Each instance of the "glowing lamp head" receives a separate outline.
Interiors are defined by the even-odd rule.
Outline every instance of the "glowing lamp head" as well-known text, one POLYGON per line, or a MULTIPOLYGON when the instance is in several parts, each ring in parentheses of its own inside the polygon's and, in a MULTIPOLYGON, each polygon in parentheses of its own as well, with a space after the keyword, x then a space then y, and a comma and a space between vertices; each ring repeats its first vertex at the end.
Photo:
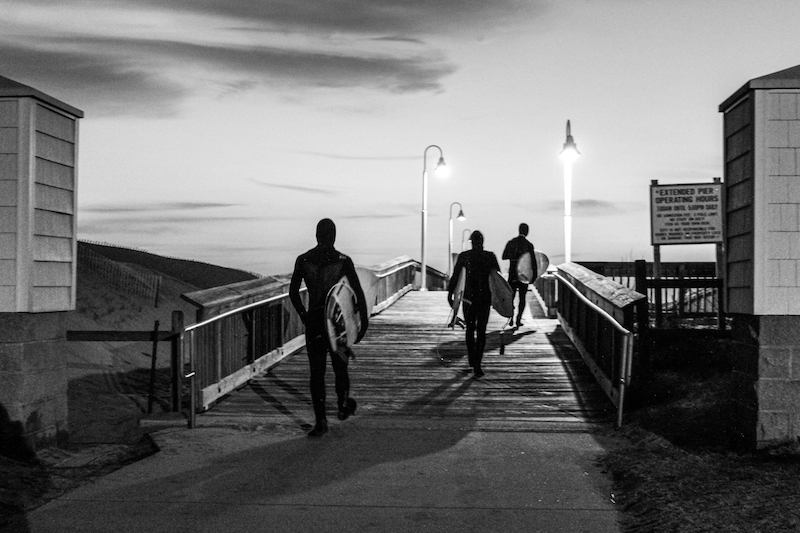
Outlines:
POLYGON ((462 209, 459 209, 459 212, 457 216, 457 219, 461 221, 465 220, 466 218, 464 214, 462 209))
POLYGON ((444 161, 443 157, 440 157, 437 165, 434 170, 435 174, 440 177, 448 177, 450 172, 449 168, 444 161))
POLYGON ((578 151, 577 146, 571 134, 571 129, 570 122, 568 119, 566 127, 566 140, 563 146, 562 150, 560 154, 561 159, 567 162, 572 162, 580 156, 580 152, 578 151))

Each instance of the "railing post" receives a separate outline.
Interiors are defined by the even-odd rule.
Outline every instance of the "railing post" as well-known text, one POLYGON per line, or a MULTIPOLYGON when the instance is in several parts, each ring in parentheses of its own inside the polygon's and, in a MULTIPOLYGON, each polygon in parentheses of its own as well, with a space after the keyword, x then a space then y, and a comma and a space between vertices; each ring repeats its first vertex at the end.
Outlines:
POLYGON ((190 372, 185 377, 190 380, 190 400, 189 405, 188 428, 192 429, 196 426, 197 396, 198 392, 197 387, 196 362, 195 355, 195 330, 190 331, 191 346, 190 357, 190 372))
POLYGON ((649 316, 648 291, 647 282, 647 265, 645 260, 635 260, 635 291, 646 297, 637 304, 636 313, 636 317, 639 340, 638 347, 638 355, 637 360, 640 366, 642 365, 649 366, 649 327, 650 323, 649 316))
POLYGON ((214 341, 214 348, 215 366, 214 364, 215 372, 214 382, 220 382, 223 376, 222 370, 223 366, 223 336, 222 319, 213 323, 214 341))
POLYGON ((718 326, 718 330, 723 331, 726 329, 725 319, 724 304, 724 279, 717 279, 717 299, 718 305, 717 314, 718 326))
POLYGON ((148 408, 147 410, 148 414, 152 414, 155 392, 155 383, 157 367, 157 354, 159 331, 159 321, 155 320, 154 326, 152 344, 151 366, 149 379, 148 396, 148 408))
MULTIPOLYGON (((686 288, 682 286, 678 287, 678 317, 684 317, 684 308, 686 304, 686 288)), ((679 281, 685 280, 685 274, 686 270, 684 264, 680 264, 678 268, 677 276, 679 281)), ((691 309, 687 310, 691 312, 691 309)))
POLYGON ((183 347, 184 315, 182 311, 177 310, 172 312, 172 322, 171 326, 172 334, 171 365, 171 396, 172 412, 179 412, 181 409, 181 395, 182 373, 183 347))

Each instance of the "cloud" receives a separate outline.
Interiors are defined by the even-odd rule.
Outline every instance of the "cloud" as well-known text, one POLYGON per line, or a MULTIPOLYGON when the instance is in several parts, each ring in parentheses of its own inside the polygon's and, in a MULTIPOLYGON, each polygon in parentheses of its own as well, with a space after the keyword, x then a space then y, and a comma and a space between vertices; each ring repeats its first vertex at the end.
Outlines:
POLYGON ((196 92, 218 89, 218 96, 262 88, 326 88, 341 89, 362 88, 389 93, 438 92, 444 90, 443 80, 458 69, 442 52, 429 44, 427 37, 450 33, 459 38, 473 31, 483 34, 491 25, 501 25, 523 12, 539 12, 539 3, 528 0, 454 0, 445 4, 423 0, 241 0, 234 2, 226 0, 108 0, 92 3, 75 0, 27 0, 23 3, 12 0, 6 8, 12 14, 0 22, 0 49, 5 75, 49 93, 87 112, 87 116, 112 115, 172 116, 180 112, 181 104, 196 92))
MULTIPOLYGON (((573 214, 588 216, 610 216, 648 209, 646 205, 639 202, 615 202, 593 199, 581 199, 572 201, 573 214)), ((551 201, 544 204, 542 210, 546 212, 563 213, 564 209, 564 205, 563 201, 551 201)))
MULTIPOLYGON (((546 2, 533 0, 495 0, 488 2, 481 0, 449 0, 445 2, 433 2, 426 0, 239 0, 176 0, 166 3, 161 0, 138 0, 139 5, 145 5, 179 12, 200 13, 258 24, 287 31, 317 31, 327 33, 341 32, 365 34, 405 34, 424 35, 446 31, 463 32, 473 28, 485 28, 506 24, 525 13, 540 13, 545 10, 546 2)), ((110 2, 130 6, 130 0, 115 0, 110 2)))
POLYGON ((385 213, 381 214, 357 214, 341 215, 337 218, 348 219, 356 219, 354 220, 365 219, 375 220, 384 219, 389 219, 406 218, 410 215, 399 213, 385 213))
POLYGON ((274 189, 287 190, 297 192, 329 196, 335 196, 339 194, 337 190, 318 187, 307 186, 301 185, 276 183, 266 182, 254 179, 249 180, 262 187, 274 189))
POLYGON ((425 44, 422 40, 415 38, 400 36, 383 36, 370 39, 376 41, 397 42, 404 43, 421 44, 425 44))
POLYGON ((145 219, 134 217, 109 216, 89 220, 79 219, 78 223, 79 233, 79 238, 91 238, 95 235, 117 236, 122 235, 138 235, 196 234, 202 223, 218 225, 225 222, 239 222, 250 219, 234 218, 224 218, 224 219, 197 217, 181 218, 177 217, 159 216, 145 219))
POLYGON ((191 87, 188 79, 181 80, 180 72, 189 66, 213 79, 213 83, 204 85, 219 87, 222 96, 259 87, 364 88, 394 93, 442 91, 441 79, 457 70, 455 66, 437 57, 357 56, 343 53, 285 49, 265 46, 215 45, 168 41, 82 37, 41 39, 35 48, 0 42, 0 48, 6 76, 45 91, 83 110, 89 115, 125 115, 172 116, 180 112, 180 104, 195 91, 204 89, 191 87))
POLYGON ((376 203, 372 203, 359 206, 361 213, 352 213, 352 207, 348 208, 348 213, 337 215, 337 218, 361 220, 371 219, 375 221, 402 218, 407 218, 411 216, 420 214, 417 206, 405 205, 398 205, 394 203, 376 203))
POLYGON ((293 151, 293 153, 316 156, 330 159, 345 160, 369 160, 384 161, 417 160, 419 159, 419 155, 392 156, 363 156, 340 154, 306 151, 293 151))
POLYGON ((109 57, 96 51, 95 47, 87 46, 85 50, 71 51, 55 45, 51 48, 41 49, 36 47, 11 44, 0 40, 0 55, 3 59, 3 75, 21 83, 32 86, 84 111, 97 115, 125 115, 172 116, 179 112, 179 103, 189 94, 189 90, 181 84, 169 80, 154 70, 140 67, 118 57, 109 57))
MULTIPOLYGON (((146 213, 170 211, 192 211, 201 209, 218 208, 236 207, 241 204, 205 202, 163 202, 165 203, 145 204, 134 204, 106 205, 98 204, 80 207, 81 212, 96 213, 146 213)), ((186 220, 184 217, 180 220, 186 220)))

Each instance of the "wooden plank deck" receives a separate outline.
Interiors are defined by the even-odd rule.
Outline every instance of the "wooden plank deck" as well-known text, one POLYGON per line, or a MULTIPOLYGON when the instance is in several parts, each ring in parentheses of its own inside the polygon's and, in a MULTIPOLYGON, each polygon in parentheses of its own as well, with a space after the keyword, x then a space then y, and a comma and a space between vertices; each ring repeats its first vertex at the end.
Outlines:
MULTIPOLYGON (((369 427, 519 431, 583 431, 613 423, 614 409, 555 320, 545 318, 536 300, 529 296, 524 326, 517 331, 500 333, 505 320, 492 311, 483 368, 487 375, 475 380, 467 371, 463 329, 451 330, 445 326, 449 310, 444 292, 409 292, 390 308, 371 318, 369 331, 361 343, 355 346, 356 359, 350 363, 351 394, 358 402, 358 409, 351 419, 341 423, 336 417, 332 370, 329 364, 326 376, 330 425, 355 424, 369 427)), ((198 426, 233 425, 240 427, 291 427, 308 430, 313 419, 308 388, 308 365, 305 350, 301 350, 225 398, 210 410, 197 418, 198 426)))

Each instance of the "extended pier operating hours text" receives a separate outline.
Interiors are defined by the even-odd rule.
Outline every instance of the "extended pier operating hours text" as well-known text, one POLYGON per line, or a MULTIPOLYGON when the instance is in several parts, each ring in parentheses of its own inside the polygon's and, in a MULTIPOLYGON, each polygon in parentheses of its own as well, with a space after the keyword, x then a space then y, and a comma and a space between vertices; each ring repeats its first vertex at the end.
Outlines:
POLYGON ((718 242, 722 240, 721 199, 721 183, 707 184, 677 185, 651 185, 651 216, 652 244, 684 244, 718 242))

